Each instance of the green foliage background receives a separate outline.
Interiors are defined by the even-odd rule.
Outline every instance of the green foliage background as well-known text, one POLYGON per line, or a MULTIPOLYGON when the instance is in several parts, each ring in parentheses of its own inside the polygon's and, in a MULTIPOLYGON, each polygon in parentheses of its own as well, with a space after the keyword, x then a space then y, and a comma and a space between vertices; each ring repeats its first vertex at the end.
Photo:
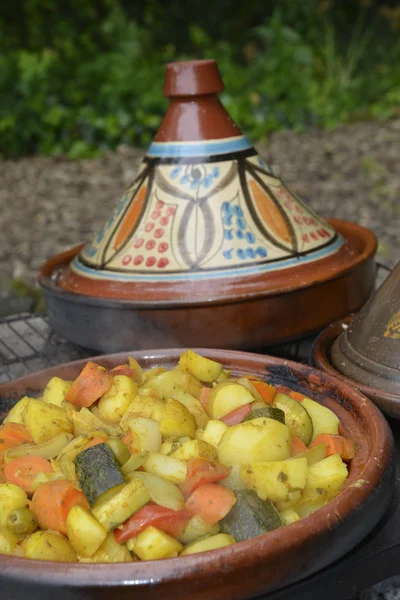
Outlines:
POLYGON ((146 146, 157 128, 167 104, 162 94, 162 82, 165 63, 177 59, 212 57, 217 59, 226 87, 222 100, 234 118, 252 139, 263 140, 272 131, 283 128, 303 129, 311 125, 330 128, 350 119, 391 118, 400 114, 400 9, 395 2, 374 2, 370 0, 250 0, 244 2, 225 0, 209 3, 198 0, 16 0, 0 4, 0 156, 4 158, 32 154, 64 154, 72 158, 90 157, 123 143, 146 146))

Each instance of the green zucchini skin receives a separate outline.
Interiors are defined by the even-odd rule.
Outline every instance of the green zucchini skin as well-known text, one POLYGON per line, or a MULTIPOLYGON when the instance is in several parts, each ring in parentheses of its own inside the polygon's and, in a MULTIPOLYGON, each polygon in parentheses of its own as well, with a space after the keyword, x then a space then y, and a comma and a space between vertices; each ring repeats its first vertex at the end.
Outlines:
POLYGON ((281 518, 277 510, 271 502, 261 500, 253 490, 238 490, 234 492, 236 494, 237 501, 228 514, 220 521, 221 531, 230 534, 239 542, 253 538, 278 528, 283 525, 281 518))
POLYGON ((79 485, 84 493, 88 502, 91 507, 95 504, 96 500, 105 492, 115 486, 126 482, 118 462, 114 454, 107 443, 102 443, 85 449, 77 455, 74 461, 79 485))
POLYGON ((242 422, 250 421, 250 420, 261 417, 273 419, 285 424, 285 413, 279 408, 271 406, 266 406, 266 407, 253 410, 251 414, 244 418, 242 422))
POLYGON ((287 426, 291 429, 292 434, 300 438, 307 446, 311 441, 313 434, 313 424, 311 418, 305 408, 297 401, 282 393, 278 393, 275 397, 273 404, 284 412, 287 426))

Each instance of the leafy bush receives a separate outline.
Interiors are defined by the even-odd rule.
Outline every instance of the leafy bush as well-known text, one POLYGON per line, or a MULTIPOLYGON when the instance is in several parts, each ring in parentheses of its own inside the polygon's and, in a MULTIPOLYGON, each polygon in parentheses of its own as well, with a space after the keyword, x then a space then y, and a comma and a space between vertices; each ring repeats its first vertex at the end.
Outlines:
MULTIPOLYGON (((72 0, 66 3, 56 0, 23 0, 22 19, 10 3, 5 3, 10 14, 0 14, 0 156, 14 157, 26 154, 64 154, 72 158, 94 156, 103 150, 123 144, 148 145, 167 107, 161 91, 165 62, 187 58, 216 57, 226 85, 222 100, 233 117, 252 139, 262 140, 272 131, 282 128, 302 129, 310 125, 329 127, 353 118, 390 118, 399 114, 400 96, 400 44, 395 30, 391 35, 386 25, 353 0, 341 12, 333 13, 323 1, 304 0, 300 3, 289 0, 275 0, 267 13, 261 0, 250 1, 246 11, 232 0, 221 0, 208 17, 196 18, 176 0, 136 3, 120 0, 72 0), (353 16, 351 28, 343 16, 353 16)), ((397 23, 397 14, 386 7, 386 17, 397 23)), ((200 0, 189 3, 191 11, 202 8, 200 0)))

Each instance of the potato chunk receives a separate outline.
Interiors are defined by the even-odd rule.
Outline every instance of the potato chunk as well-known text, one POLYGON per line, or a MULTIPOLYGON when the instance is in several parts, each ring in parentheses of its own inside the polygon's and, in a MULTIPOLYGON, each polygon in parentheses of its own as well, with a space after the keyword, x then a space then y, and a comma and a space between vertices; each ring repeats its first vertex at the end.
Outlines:
POLYGON ((265 461, 284 460, 290 457, 291 433, 289 428, 276 420, 262 417, 230 427, 223 435, 217 449, 219 462, 226 465, 231 465, 235 463, 245 464, 260 461, 265 461))
POLYGON ((0 483, 0 524, 1 528, 6 526, 8 514, 13 510, 24 507, 28 504, 28 497, 24 490, 18 486, 10 483, 0 483))
POLYGON ((255 398, 249 390, 245 386, 235 382, 230 381, 226 381, 216 385, 209 395, 207 407, 207 412, 212 419, 220 419, 234 410, 246 404, 254 402, 255 398))
POLYGON ((149 526, 136 537, 134 547, 134 551, 141 560, 153 560, 176 557, 181 551, 183 547, 179 541, 162 531, 154 527, 149 526))
POLYGON ((100 418, 117 424, 128 409, 130 404, 137 394, 137 387, 131 377, 124 375, 116 375, 112 386, 100 399, 98 405, 99 414, 100 418))
POLYGON ((3 425, 4 424, 11 422, 23 425, 23 416, 27 405, 30 398, 25 396, 15 404, 9 412, 7 416, 3 421, 3 425))
POLYGON ((68 538, 72 546, 79 556, 86 557, 92 556, 100 547, 104 541, 107 535, 107 531, 90 513, 79 505, 74 505, 68 514, 66 525, 67 533, 68 538))
POLYGON ((161 445, 161 441, 162 439, 160 429, 160 423, 153 419, 142 417, 138 417, 132 418, 128 421, 130 431, 132 434, 132 442, 130 443, 130 447, 134 447, 137 452, 149 451, 152 452, 159 452, 161 445))
POLYGON ((23 423, 28 430, 34 442, 39 444, 48 440, 63 432, 73 433, 73 424, 66 411, 59 407, 52 404, 48 404, 40 400, 29 399, 24 412, 23 419, 23 423))
POLYGON ((187 469, 186 463, 170 456, 166 456, 160 453, 151 453, 145 461, 143 467, 146 471, 162 477, 175 484, 181 483, 186 479, 187 469))
POLYGON ((182 370, 188 372, 200 381, 210 383, 216 380, 219 376, 223 366, 217 362, 202 356, 190 350, 186 350, 180 357, 179 364, 182 370))
POLYGON ((10 555, 14 554, 17 548, 18 542, 18 537, 11 531, 5 527, 0 527, 0 554, 6 554, 10 555))
POLYGON ((53 377, 47 384, 43 393, 43 401, 57 406, 62 408, 62 404, 65 400, 65 396, 71 387, 73 382, 69 381, 66 381, 58 377, 53 377))
POLYGON ((55 531, 47 530, 45 531, 37 531, 24 540, 21 545, 24 552, 24 556, 29 559, 50 561, 63 562, 75 562, 77 558, 76 554, 70 543, 63 535, 55 531))
POLYGON ((194 418, 186 407, 176 400, 169 398, 166 403, 165 410, 160 423, 160 429, 163 437, 175 436, 176 437, 186 436, 195 437, 196 423, 194 418))
POLYGON ((273 502, 287 500, 291 491, 301 490, 305 488, 307 477, 307 458, 293 458, 285 461, 272 461, 256 462, 252 464, 243 465, 240 471, 241 477, 249 489, 256 491, 257 495, 263 500, 269 500, 273 502))

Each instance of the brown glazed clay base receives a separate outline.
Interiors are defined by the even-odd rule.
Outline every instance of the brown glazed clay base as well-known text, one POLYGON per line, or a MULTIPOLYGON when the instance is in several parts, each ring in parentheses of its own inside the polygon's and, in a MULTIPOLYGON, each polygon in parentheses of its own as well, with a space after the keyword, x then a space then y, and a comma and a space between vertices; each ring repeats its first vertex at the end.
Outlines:
MULTIPOLYGON (((180 288, 163 289, 161 283, 148 289, 148 297, 141 295, 135 300, 94 297, 91 293, 100 293, 92 281, 82 294, 68 292, 58 286, 58 280, 80 248, 76 248, 48 261, 41 270, 39 280, 44 289, 49 322, 56 331, 75 344, 105 352, 126 350, 130 348, 175 347, 195 345, 243 349, 256 349, 278 342, 303 336, 323 328, 327 324, 360 308, 374 288, 376 239, 372 233, 358 225, 332 219, 329 221, 343 236, 348 259, 346 269, 332 257, 325 259, 328 263, 325 268, 318 262, 305 266, 301 276, 293 271, 292 278, 286 271, 279 271, 249 282, 244 279, 226 281, 215 298, 213 288, 207 290, 205 282, 203 293, 182 299, 180 288)), ((186 292, 192 288, 187 284, 186 292)))
MULTIPOLYGON (((110 564, 80 564, 39 562, 8 556, 0 556, 0 588, 6 600, 19 600, 28 594, 30 600, 55 597, 59 600, 108 600, 133 598, 143 600, 189 598, 196 600, 240 600, 276 590, 306 577, 341 557, 363 539, 379 521, 389 504, 394 481, 392 460, 393 440, 389 427, 378 409, 355 388, 329 375, 306 366, 267 356, 217 350, 199 350, 200 353, 221 362, 236 375, 247 373, 266 377, 271 383, 287 385, 310 396, 333 410, 341 420, 341 432, 358 444, 357 456, 351 464, 348 480, 339 495, 326 506, 304 519, 259 537, 219 550, 180 558, 146 562, 110 564)), ((0 387, 0 413, 4 413, 23 395, 38 395, 51 377, 56 375, 68 379, 76 378, 85 361, 78 361, 25 377, 0 387)), ((146 368, 158 365, 169 367, 175 364, 182 350, 167 350, 132 353, 146 368)), ((126 361, 128 354, 100 357, 97 362, 109 368, 126 361)))
POLYGON ((332 347, 339 337, 343 332, 345 327, 349 325, 354 317, 353 316, 329 325, 318 337, 315 342, 312 351, 312 364, 325 372, 340 378, 348 384, 354 386, 373 401, 384 413, 396 419, 400 419, 400 395, 392 394, 377 387, 367 385, 343 375, 332 363, 331 356, 332 347))

